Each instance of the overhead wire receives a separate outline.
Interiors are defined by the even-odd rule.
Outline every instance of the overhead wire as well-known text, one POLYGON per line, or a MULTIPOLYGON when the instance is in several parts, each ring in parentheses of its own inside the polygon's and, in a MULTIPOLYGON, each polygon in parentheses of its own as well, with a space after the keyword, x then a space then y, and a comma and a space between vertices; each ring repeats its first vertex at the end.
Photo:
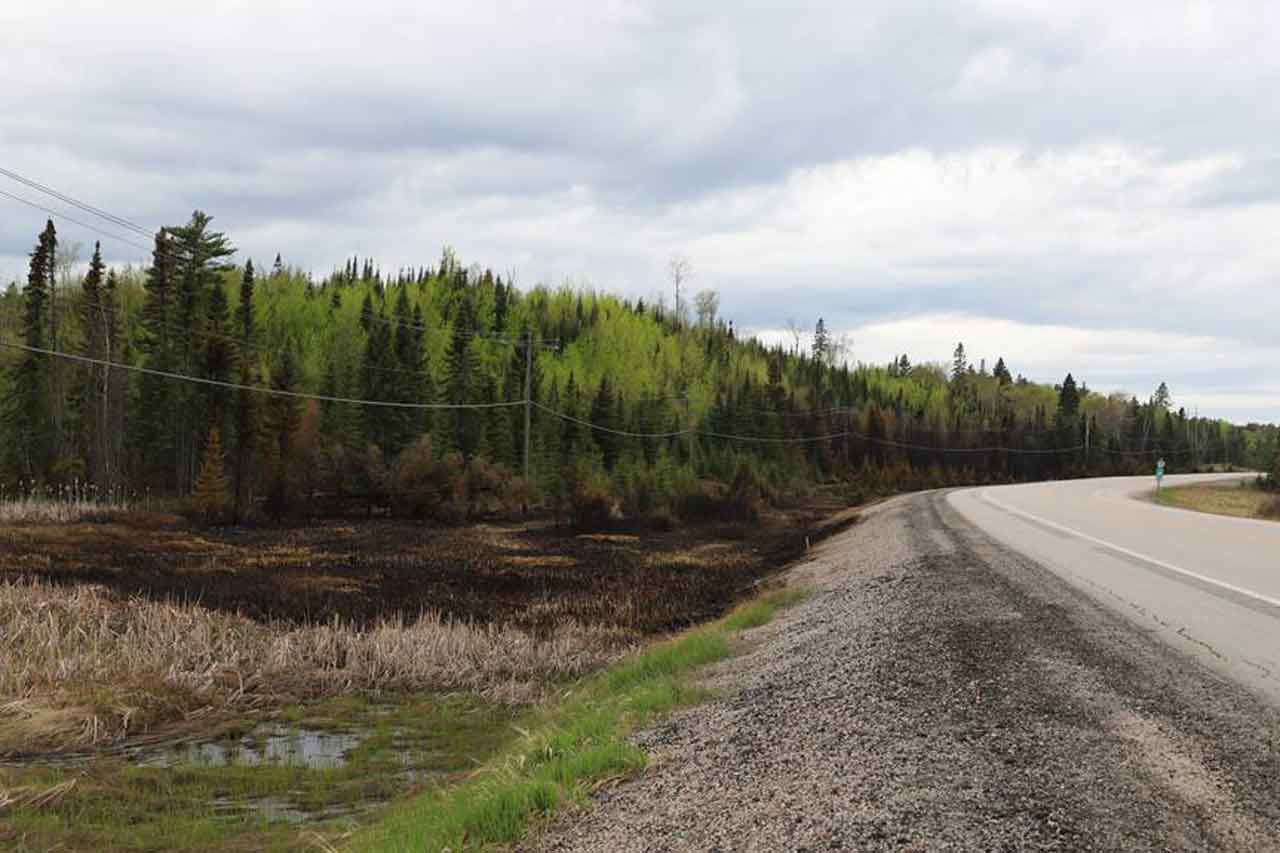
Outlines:
MULTIPOLYGON (((1083 444, 1057 448, 1017 448, 1000 445, 975 448, 940 447, 875 437, 856 430, 842 430, 817 436, 767 436, 734 434, 694 428, 657 432, 639 432, 613 428, 574 416, 537 402, 523 399, 488 403, 431 403, 361 399, 279 389, 200 377, 0 340, 1 347, 98 366, 232 390, 240 390, 274 396, 334 403, 418 410, 465 410, 510 408, 529 405, 563 420, 597 431, 629 438, 664 439, 692 436, 747 443, 795 445, 849 438, 856 438, 880 446, 944 454, 978 454, 1001 453, 1020 455, 1042 455, 1071 453, 1086 449, 1083 444)), ((1168 455, 1190 451, 1116 451, 1096 447, 1115 454, 1158 452, 1168 455)))
POLYGON ((286 390, 219 380, 134 365, 6 341, 0 341, 2 347, 104 367, 125 370, 172 380, 182 381, 234 390, 241 390, 274 396, 314 400, 324 402, 423 410, 462 409, 492 409, 525 406, 525 400, 495 402, 491 403, 431 403, 361 399, 286 390))
POLYGON ((44 193, 81 210, 104 219, 114 224, 145 236, 151 236, 151 232, 136 223, 89 204, 9 169, 0 166, 0 174, 40 192, 44 193))

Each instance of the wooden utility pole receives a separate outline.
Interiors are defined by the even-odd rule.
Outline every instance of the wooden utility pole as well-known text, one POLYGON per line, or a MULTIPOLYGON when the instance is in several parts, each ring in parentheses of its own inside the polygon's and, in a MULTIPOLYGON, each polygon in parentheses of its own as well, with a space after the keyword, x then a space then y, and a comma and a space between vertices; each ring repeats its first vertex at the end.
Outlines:
POLYGON ((689 466, 693 466, 694 446, 694 434, 690 411, 690 400, 687 390, 683 398, 684 418, 686 432, 687 446, 687 454, 689 466))
POLYGON ((1085 433, 1085 470, 1087 476, 1090 463, 1090 448, 1091 426, 1091 419, 1086 412, 1085 419, 1086 428, 1085 433))
MULTIPOLYGON (((531 474, 530 452, 531 442, 532 381, 532 356, 533 350, 531 334, 531 329, 526 328, 524 345, 525 351, 524 402, 523 464, 523 473, 527 484, 532 483, 531 474)), ((527 515, 527 503, 522 509, 527 515)))

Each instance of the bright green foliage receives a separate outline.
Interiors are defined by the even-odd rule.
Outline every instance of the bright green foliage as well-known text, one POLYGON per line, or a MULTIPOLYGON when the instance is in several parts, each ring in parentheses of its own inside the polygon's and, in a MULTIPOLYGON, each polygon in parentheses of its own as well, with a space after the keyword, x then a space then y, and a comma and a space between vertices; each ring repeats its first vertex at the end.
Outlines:
MULTIPOLYGON (((913 363, 904 354, 887 365, 843 365, 824 322, 810 351, 786 349, 741 336, 709 311, 696 326, 683 324, 661 307, 582 289, 537 287, 524 291, 445 252, 435 269, 415 268, 387 277, 369 258, 355 258, 318 281, 280 262, 266 279, 226 266, 231 246, 199 212, 187 224, 158 233, 150 269, 117 271, 114 296, 104 301, 100 284, 86 283, 72 322, 58 332, 70 350, 104 352, 105 342, 90 319, 95 299, 115 312, 109 352, 116 361, 254 386, 287 380, 300 392, 334 398, 407 403, 487 404, 524 399, 525 333, 533 340, 531 474, 538 496, 547 506, 567 506, 579 482, 605 483, 623 512, 662 512, 711 480, 727 487, 747 463, 772 497, 806 482, 858 482, 873 490, 1096 473, 1146 472, 1157 452, 1169 459, 1172 472, 1209 461, 1269 467, 1275 439, 1266 427, 1238 428, 1168 409, 1168 389, 1147 399, 1092 393, 1072 380, 1059 389, 1021 379, 1000 358, 991 372, 973 367, 962 344, 951 365, 913 363), (1091 453, 1071 449, 1083 443, 1087 423, 1091 453)), ((105 411, 85 409, 86 434, 129 435, 129 454, 99 450, 92 441, 39 447, 44 432, 21 423, 56 411, 45 363, 9 355, 5 417, 0 430, 7 478, 81 469, 164 494, 189 494, 205 435, 216 424, 227 441, 240 514, 255 505, 250 498, 290 482, 276 477, 283 466, 306 476, 309 494, 368 497, 373 505, 391 507, 400 455, 426 433, 438 456, 453 452, 515 470, 523 463, 524 407, 468 409, 395 408, 329 400, 318 404, 314 421, 295 400, 291 416, 258 392, 196 386, 156 376, 112 371, 105 411), (53 458, 68 451, 85 455, 82 461, 53 458)), ((51 249, 38 247, 33 257, 34 287, 0 301, 0 327, 36 330, 46 342, 51 249)), ((104 385, 85 376, 68 387, 99 403, 104 385)))

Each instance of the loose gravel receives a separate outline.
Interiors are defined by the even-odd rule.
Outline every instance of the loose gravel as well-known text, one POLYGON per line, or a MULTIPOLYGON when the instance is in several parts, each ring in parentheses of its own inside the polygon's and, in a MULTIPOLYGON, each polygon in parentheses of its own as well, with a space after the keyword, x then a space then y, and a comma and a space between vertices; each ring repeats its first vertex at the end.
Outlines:
POLYGON ((994 542, 951 511, 939 492, 899 498, 868 513, 860 525, 816 548, 811 559, 791 571, 792 581, 815 587, 815 596, 749 636, 750 651, 709 671, 705 682, 722 697, 676 715, 636 738, 654 759, 643 777, 598 793, 585 813, 568 815, 527 843, 529 848, 555 851, 983 849, 1014 850, 1280 850, 1280 712, 1195 663, 1088 599, 1036 564, 994 542))

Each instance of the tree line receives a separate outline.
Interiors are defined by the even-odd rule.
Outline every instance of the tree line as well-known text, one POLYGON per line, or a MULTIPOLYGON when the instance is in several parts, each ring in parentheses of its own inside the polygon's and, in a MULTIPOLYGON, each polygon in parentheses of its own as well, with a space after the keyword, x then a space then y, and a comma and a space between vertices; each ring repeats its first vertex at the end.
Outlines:
POLYGON ((199 210, 186 223, 157 231, 149 266, 107 269, 98 245, 78 274, 51 221, 36 238, 24 286, 11 285, 0 298, 0 339, 26 348, 3 347, 0 375, 0 476, 12 491, 79 481, 159 498, 193 498, 209 512, 230 517, 364 507, 465 518, 509 501, 642 514, 762 500, 817 481, 884 490, 946 484, 1149 471, 1159 456, 1173 472, 1211 463, 1269 468, 1278 448, 1274 426, 1239 426, 1174 410, 1164 385, 1146 398, 1093 392, 1069 374, 1055 387, 1016 377, 1004 362, 973 364, 960 344, 950 365, 913 364, 905 354, 886 365, 851 364, 820 318, 809 346, 773 344, 738 335, 709 290, 698 295, 696 321, 664 303, 541 285, 524 291, 491 271, 461 264, 449 249, 432 265, 384 272, 370 259, 353 258, 319 281, 277 259, 268 271, 234 263, 235 247, 199 210), (526 384, 529 390, 529 471, 524 470, 526 384))

